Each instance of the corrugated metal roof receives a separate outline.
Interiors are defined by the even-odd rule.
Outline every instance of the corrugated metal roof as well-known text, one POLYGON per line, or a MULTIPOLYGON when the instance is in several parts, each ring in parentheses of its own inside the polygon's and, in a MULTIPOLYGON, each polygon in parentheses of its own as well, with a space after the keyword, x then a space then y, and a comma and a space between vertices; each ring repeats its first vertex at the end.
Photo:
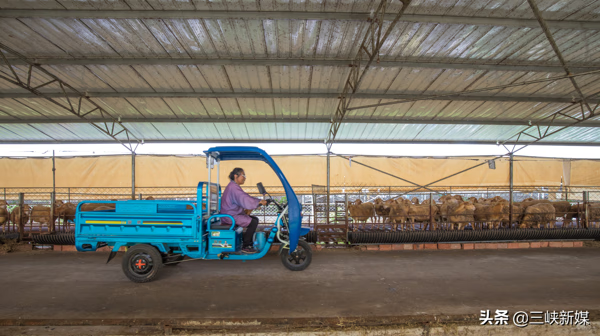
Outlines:
MULTIPOLYGON (((151 0, 87 1, 26 1, 0 0, 2 9, 148 10, 152 18, 0 18, 0 41, 32 60, 55 58, 71 60, 86 59, 174 59, 173 64, 134 64, 44 65, 45 69, 84 93, 114 116, 140 120, 124 123, 135 135, 148 140, 303 140, 320 141, 326 138, 330 123, 323 122, 333 116, 350 69, 347 65, 239 65, 234 60, 349 60, 355 56, 368 24, 357 20, 258 19, 246 17, 222 19, 160 19, 160 11, 171 10, 317 12, 369 12, 378 2, 359 0, 337 2, 309 1, 302 2, 174 1, 151 0), (177 97, 186 93, 231 93, 223 98, 177 97), (232 60, 233 64, 217 65, 201 64, 204 59, 232 60), (93 97, 95 93, 127 93, 126 97, 93 97), (177 64, 177 59, 198 59, 198 65, 177 64), (273 94, 272 98, 247 96, 252 93, 273 94), (306 96, 329 93, 331 98, 306 96), (211 122, 199 123, 197 118, 208 118, 211 122), (144 97, 143 93, 153 93, 158 97, 144 97), (276 94, 305 96, 292 98, 276 94), (226 122, 232 119, 244 122, 226 122)), ((372 64, 357 93, 379 95, 440 95, 560 76, 561 72, 530 71, 472 68, 468 65, 558 65, 558 60, 540 27, 476 25, 467 22, 460 24, 421 22, 399 22, 382 47, 378 61, 397 61, 397 66, 372 64), (401 61, 467 65, 460 69, 424 66, 404 66, 401 61)), ((508 121, 526 123, 544 118, 558 111, 577 116, 582 112, 567 102, 578 95, 569 79, 563 79, 471 94, 480 97, 482 101, 422 100, 349 111, 338 135, 339 140, 374 141, 396 140, 483 141, 501 140, 519 131, 523 126, 501 124, 508 121), (453 120, 488 123, 495 120, 499 125, 463 125, 446 123, 453 120), (533 97, 531 101, 491 101, 493 97, 533 97), (556 98, 565 98, 563 103, 552 102, 556 98)), ((78 118, 61 107, 77 103, 77 99, 53 98, 56 103, 40 98, 17 96, 28 91, 0 79, 0 121, 22 119, 24 124, 1 124, 0 140, 12 141, 23 140, 102 140, 108 137, 89 125, 41 123, 26 125, 27 120, 78 118)), ((528 4, 520 0, 468 1, 414 0, 405 14, 524 19, 535 19, 528 4)), ((566 61, 575 67, 600 68, 600 30, 552 28, 552 33, 566 61)), ((573 1, 545 0, 537 4, 547 20, 600 21, 600 1, 581 0, 573 1)), ((579 127, 553 136, 546 141, 579 142, 600 142, 593 127, 579 127)), ((576 77, 582 92, 587 96, 600 93, 600 74, 576 77)), ((391 102, 387 97, 353 99, 352 107, 391 102)), ((50 77, 34 71, 31 79, 32 87, 47 82, 50 77)), ((13 68, 22 79, 27 78, 28 66, 17 65, 13 68)), ((60 92, 55 84, 38 89, 42 92, 60 92)), ((9 68, 0 64, 2 74, 12 76, 9 68)), ((399 2, 393 2, 388 12, 398 11, 399 2)), ((88 111, 94 107, 84 102, 81 111, 88 111)), ((100 113, 94 112, 87 117, 100 118, 100 113)), ((563 123, 571 119, 558 116, 563 123)))
POLYGON ((49 136, 38 129, 31 125, 21 124, 9 124, 0 126, 7 131, 3 136, 7 136, 6 141, 13 140, 21 141, 24 140, 35 140, 44 141, 55 140, 49 136))
MULTIPOLYGON (((32 57, 152 57, 167 58, 171 57, 210 58, 299 58, 352 59, 356 54, 358 46, 357 37, 364 34, 366 25, 356 21, 227 19, 107 19, 31 18, 16 19, 2 18, 0 25, 8 34, 3 39, 3 43, 32 57), (33 48, 29 42, 31 38, 43 48, 33 48)), ((488 61, 510 63, 523 61, 538 62, 557 62, 556 58, 541 29, 525 27, 503 27, 401 22, 394 29, 381 50, 386 59, 452 58, 456 61, 488 61)), ((589 30, 555 29, 553 34, 566 60, 577 63, 596 62, 600 54, 598 32, 589 30)))

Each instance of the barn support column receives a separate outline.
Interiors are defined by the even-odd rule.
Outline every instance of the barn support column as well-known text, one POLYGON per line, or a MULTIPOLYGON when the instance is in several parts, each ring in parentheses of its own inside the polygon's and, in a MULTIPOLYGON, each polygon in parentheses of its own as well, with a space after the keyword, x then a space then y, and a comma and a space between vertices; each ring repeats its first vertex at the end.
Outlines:
POLYGON ((511 228, 513 221, 513 186, 514 188, 513 182, 513 178, 514 174, 513 169, 513 154, 511 153, 509 157, 510 162, 509 169, 509 220, 508 227, 511 228))
POLYGON ((132 152, 132 172, 131 195, 131 199, 134 200, 136 199, 135 195, 135 154, 136 156, 135 152, 132 152))
POLYGON ((329 216, 330 210, 330 155, 331 153, 328 147, 327 156, 327 192, 326 209, 325 213, 326 217, 326 223, 329 224, 330 222, 329 216))
POLYGON ((583 194, 583 198, 584 216, 585 220, 583 226, 583 227, 588 229, 590 228, 589 221, 589 191, 584 191, 583 194))
POLYGON ((54 194, 56 193, 55 186, 55 170, 56 172, 55 163, 55 152, 53 149, 52 154, 52 168, 53 186, 53 190, 52 190, 54 194))
POLYGON ((54 233, 55 231, 55 200, 56 196, 55 192, 51 192, 50 195, 51 200, 50 209, 50 217, 49 221, 48 228, 49 233, 54 233))
POLYGON ((22 240, 24 236, 25 230, 24 232, 24 227, 25 223, 23 223, 23 218, 24 210, 23 211, 24 204, 24 193, 19 193, 18 196, 19 214, 18 227, 20 239, 22 240))
POLYGON ((55 163, 55 152, 53 149, 52 156, 52 168, 53 186, 50 202, 50 218, 49 222, 51 223, 48 228, 50 233, 54 233, 55 229, 55 225, 54 221, 55 215, 55 200, 56 196, 55 183, 55 170, 56 172, 55 163))

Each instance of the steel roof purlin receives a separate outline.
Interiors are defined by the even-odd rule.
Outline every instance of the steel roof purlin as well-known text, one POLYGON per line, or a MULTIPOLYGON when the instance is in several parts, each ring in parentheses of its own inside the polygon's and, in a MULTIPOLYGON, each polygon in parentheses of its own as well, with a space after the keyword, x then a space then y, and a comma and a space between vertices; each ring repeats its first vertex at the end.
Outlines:
MULTIPOLYGON (((337 20, 366 21, 372 13, 336 12, 276 11, 222 11, 210 10, 204 11, 200 10, 192 11, 170 10, 157 11, 139 10, 73 10, 39 9, 8 9, 0 11, 0 18, 65 18, 88 19, 214 19, 228 19, 235 18, 273 20, 337 20)), ((438 23, 466 25, 496 26, 537 28, 538 24, 536 20, 528 19, 499 18, 489 17, 406 14, 399 21, 406 22, 429 23, 438 23)), ((585 30, 600 30, 600 22, 590 21, 575 21, 563 20, 559 21, 549 20, 549 26, 553 28, 585 30)), ((382 18, 386 21, 391 21, 395 20, 395 14, 384 14, 382 18)))

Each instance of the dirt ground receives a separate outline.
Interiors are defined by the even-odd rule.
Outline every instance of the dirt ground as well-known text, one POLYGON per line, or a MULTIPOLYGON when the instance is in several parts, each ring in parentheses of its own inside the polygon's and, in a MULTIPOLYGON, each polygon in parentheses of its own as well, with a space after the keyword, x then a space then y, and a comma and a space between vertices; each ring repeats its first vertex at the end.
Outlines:
MULTIPOLYGON (((108 334, 123 335, 251 333, 255 334, 324 335, 350 334, 363 335, 503 334, 507 327, 488 326, 478 330, 480 310, 505 309, 512 313, 519 311, 585 310, 590 312, 590 322, 600 321, 600 248, 593 247, 558 249, 420 251, 374 252, 336 249, 315 252, 312 266, 301 272, 290 272, 282 266, 277 254, 269 254, 263 259, 250 262, 228 261, 189 261, 173 267, 164 267, 156 281, 144 285, 129 282, 121 270, 121 254, 106 265, 107 253, 91 253, 40 251, 23 251, 21 246, 17 250, 0 256, 0 286, 2 290, 0 310, 0 335, 25 335, 108 334)), ((560 329, 518 328, 511 334, 552 335, 559 331, 588 334, 598 332, 593 322, 589 329, 551 326, 560 329)))

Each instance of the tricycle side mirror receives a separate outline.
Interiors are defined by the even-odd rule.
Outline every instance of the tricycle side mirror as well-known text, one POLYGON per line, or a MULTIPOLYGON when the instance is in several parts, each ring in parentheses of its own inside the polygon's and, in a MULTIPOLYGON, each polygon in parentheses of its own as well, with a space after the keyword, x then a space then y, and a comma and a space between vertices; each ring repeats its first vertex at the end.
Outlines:
POLYGON ((257 182, 257 187, 260 194, 264 195, 267 194, 267 193, 262 183, 260 181, 258 184, 257 182))

